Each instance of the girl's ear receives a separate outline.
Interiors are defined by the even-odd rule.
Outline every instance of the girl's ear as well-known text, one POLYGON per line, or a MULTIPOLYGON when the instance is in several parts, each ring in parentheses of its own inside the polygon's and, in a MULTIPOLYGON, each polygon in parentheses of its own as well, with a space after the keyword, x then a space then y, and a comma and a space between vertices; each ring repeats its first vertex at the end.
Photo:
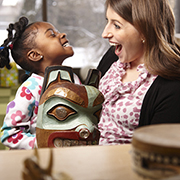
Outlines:
POLYGON ((30 50, 27 54, 28 58, 32 61, 38 61, 42 59, 43 57, 40 53, 35 50, 31 49, 33 50, 30 50))

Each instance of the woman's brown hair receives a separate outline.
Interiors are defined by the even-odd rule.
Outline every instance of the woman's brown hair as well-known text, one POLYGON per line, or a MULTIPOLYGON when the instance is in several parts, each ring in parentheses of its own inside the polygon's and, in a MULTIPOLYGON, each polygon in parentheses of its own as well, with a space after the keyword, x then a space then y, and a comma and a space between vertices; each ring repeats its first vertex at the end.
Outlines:
POLYGON ((133 25, 139 32, 143 37, 145 41, 144 46, 145 44, 145 57, 144 62, 146 67, 151 74, 158 75, 168 79, 180 79, 180 47, 177 42, 175 38, 175 20, 174 15, 170 6, 168 0, 106 0, 106 7, 110 6, 114 11, 124 19, 133 25))

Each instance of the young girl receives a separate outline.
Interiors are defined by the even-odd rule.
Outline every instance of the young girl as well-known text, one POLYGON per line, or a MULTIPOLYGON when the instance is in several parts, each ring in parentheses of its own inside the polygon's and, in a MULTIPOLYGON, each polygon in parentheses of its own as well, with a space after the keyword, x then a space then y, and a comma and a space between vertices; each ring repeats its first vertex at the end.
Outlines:
MULTIPOLYGON (((8 37, 0 47, 0 66, 2 69, 5 65, 10 70, 9 50, 14 60, 20 67, 26 71, 26 74, 23 78, 24 83, 18 89, 14 100, 7 105, 7 110, 2 129, 3 133, 1 140, 4 145, 12 149, 33 149, 36 145, 36 129, 36 121, 38 109, 38 104, 40 96, 43 80, 44 73, 47 66, 57 65, 61 65, 64 60, 74 54, 73 50, 66 38, 66 34, 58 32, 52 24, 45 22, 36 22, 28 25, 28 19, 25 17, 21 17, 17 23, 13 24, 9 24, 8 33, 8 37)), ((75 76, 75 83, 80 83, 80 82, 77 76, 75 76)))

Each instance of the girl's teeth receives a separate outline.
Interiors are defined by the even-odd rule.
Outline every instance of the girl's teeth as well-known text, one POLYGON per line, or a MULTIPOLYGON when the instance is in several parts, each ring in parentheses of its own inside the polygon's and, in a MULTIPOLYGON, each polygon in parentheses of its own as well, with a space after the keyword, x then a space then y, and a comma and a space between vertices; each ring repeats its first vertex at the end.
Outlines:
POLYGON ((65 47, 69 46, 69 43, 67 43, 62 46, 65 47))

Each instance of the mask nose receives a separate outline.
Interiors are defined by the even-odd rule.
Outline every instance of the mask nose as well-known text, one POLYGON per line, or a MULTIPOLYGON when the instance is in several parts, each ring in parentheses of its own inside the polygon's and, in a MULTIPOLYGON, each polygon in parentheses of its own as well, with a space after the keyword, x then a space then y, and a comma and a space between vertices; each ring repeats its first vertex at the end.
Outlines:
POLYGON ((83 139, 87 139, 89 137, 90 133, 88 129, 87 128, 83 128, 79 130, 79 136, 83 139))

